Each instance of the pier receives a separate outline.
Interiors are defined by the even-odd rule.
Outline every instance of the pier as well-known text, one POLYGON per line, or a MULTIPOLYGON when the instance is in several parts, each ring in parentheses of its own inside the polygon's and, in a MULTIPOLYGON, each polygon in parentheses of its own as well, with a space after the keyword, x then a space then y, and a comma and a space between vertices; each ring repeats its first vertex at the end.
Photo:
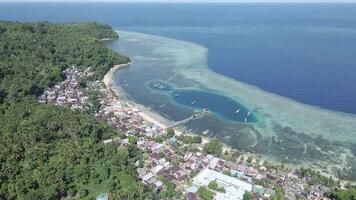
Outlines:
MULTIPOLYGON (((193 114, 193 115, 187 118, 180 121, 175 122, 174 124, 166 128, 167 129, 176 127, 189 122, 193 120, 195 120, 203 117, 204 116, 209 114, 210 112, 206 109, 205 109, 201 111, 193 114)), ((108 139, 103 141, 103 144, 108 144, 119 141, 122 139, 120 137, 116 137, 114 138, 108 139)))
POLYGON ((209 114, 209 111, 206 109, 203 110, 203 111, 196 113, 189 117, 180 121, 177 121, 176 123, 169 127, 167 127, 167 129, 169 128, 173 128, 189 122, 193 120, 195 120, 203 117, 209 114))

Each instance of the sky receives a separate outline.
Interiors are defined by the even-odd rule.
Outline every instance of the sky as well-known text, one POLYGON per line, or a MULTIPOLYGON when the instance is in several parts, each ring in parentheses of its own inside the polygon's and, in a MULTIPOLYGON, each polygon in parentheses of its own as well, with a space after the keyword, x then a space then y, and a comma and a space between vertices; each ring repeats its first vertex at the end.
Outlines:
POLYGON ((203 2, 227 2, 231 3, 235 2, 239 3, 240 2, 292 2, 312 2, 310 3, 317 2, 329 2, 342 3, 340 2, 349 3, 356 3, 356 0, 0 0, 0 2, 163 2, 167 3, 182 2, 205 3, 203 2))

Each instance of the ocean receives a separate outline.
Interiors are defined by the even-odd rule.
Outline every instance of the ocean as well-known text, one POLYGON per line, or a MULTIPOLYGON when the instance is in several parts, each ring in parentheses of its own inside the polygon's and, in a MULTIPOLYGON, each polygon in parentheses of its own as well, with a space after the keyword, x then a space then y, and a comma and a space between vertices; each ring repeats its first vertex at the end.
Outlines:
POLYGON ((13 3, 7 4, 1 3, 0 8, 0 19, 5 20, 67 22, 93 20, 105 23, 121 29, 155 34, 193 42, 203 45, 209 49, 209 66, 216 72, 256 86, 264 90, 305 103, 333 110, 356 114, 356 58, 354 54, 356 50, 356 4, 208 4, 113 4, 109 3, 97 4, 82 4, 44 3, 21 4, 13 3))
POLYGON ((151 109, 172 121, 182 120, 205 108, 211 110, 211 115, 187 123, 182 129, 211 137, 216 137, 225 143, 238 149, 252 152, 263 157, 294 165, 307 165, 341 177, 356 180, 355 138, 356 120, 356 4, 212 4, 156 4, 135 3, 131 4, 119 3, 86 4, 78 3, 33 3, 29 4, 9 3, 1 3, 0 8, 0 20, 68 22, 77 21, 96 21, 111 24, 119 33, 120 37, 118 41, 107 42, 108 47, 129 56, 134 61, 130 67, 116 72, 116 83, 122 87, 128 98, 151 109))

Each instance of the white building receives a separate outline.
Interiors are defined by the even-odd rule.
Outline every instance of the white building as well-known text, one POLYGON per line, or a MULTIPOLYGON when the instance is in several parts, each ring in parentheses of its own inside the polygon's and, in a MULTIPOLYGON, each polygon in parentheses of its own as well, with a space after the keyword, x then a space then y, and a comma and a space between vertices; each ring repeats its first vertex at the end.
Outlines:
POLYGON ((202 170, 198 175, 193 178, 193 182, 198 185, 207 187, 210 182, 212 181, 216 181, 219 185, 219 186, 224 188, 226 192, 225 193, 221 193, 217 192, 215 198, 217 199, 234 200, 242 200, 243 198, 244 193, 247 191, 251 192, 252 190, 252 185, 248 183, 242 181, 238 179, 210 169, 206 168, 206 169, 202 170))

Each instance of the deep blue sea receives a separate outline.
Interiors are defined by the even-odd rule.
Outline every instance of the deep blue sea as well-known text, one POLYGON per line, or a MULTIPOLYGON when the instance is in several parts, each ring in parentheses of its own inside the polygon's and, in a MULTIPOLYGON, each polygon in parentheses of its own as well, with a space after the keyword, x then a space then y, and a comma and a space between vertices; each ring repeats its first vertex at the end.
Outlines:
POLYGON ((109 41, 105 43, 108 47, 131 57, 133 62, 128 68, 117 70, 114 80, 124 91, 128 98, 158 113, 173 122, 181 120, 204 108, 212 112, 208 115, 185 124, 179 128, 208 137, 216 137, 226 144, 238 149, 248 151, 283 163, 307 166, 351 180, 356 180, 356 153, 355 149, 356 111, 356 4, 197 4, 91 3, 87 4, 81 3, 0 3, 0 20, 68 22, 83 21, 96 21, 109 24, 117 30, 121 30, 121 40, 109 41))
POLYGON ((65 22, 93 20, 109 24, 114 27, 137 32, 150 33, 193 42, 209 48, 208 63, 210 68, 216 72, 256 86, 264 90, 305 103, 332 110, 356 114, 356 4, 141 4, 106 3, 100 4, 36 3, 0 3, 0 20, 37 21, 65 22))

